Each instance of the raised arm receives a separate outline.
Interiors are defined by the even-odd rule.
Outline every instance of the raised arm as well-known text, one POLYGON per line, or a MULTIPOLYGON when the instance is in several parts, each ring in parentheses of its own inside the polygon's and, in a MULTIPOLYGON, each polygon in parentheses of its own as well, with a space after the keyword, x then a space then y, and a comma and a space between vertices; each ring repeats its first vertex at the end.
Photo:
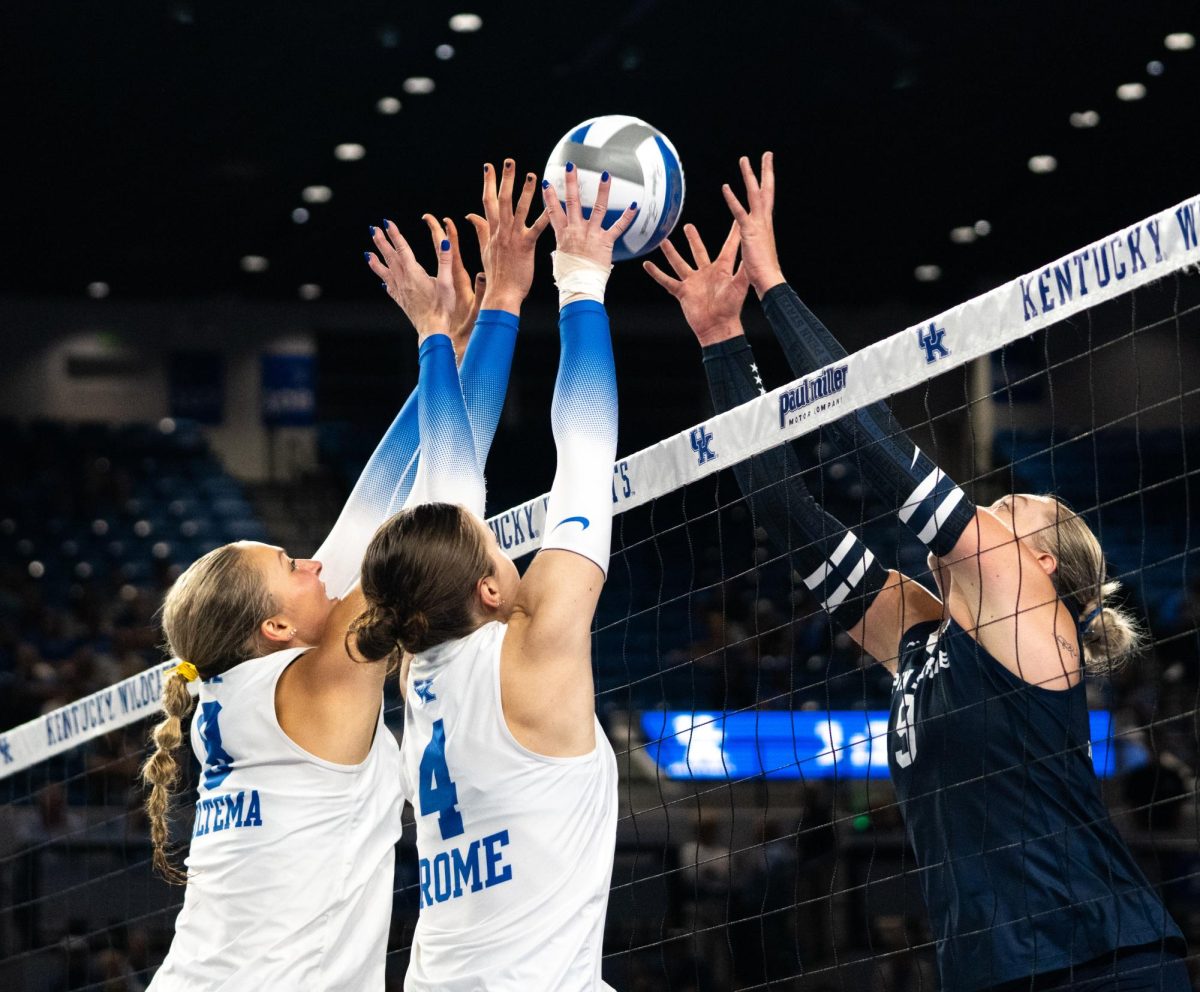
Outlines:
MULTIPOLYGON (((356 637, 350 627, 366 605, 357 583, 333 608, 318 645, 303 653, 282 675, 276 695, 276 709, 281 726, 291 739, 317 756, 340 763, 355 763, 365 758, 376 728, 387 665, 362 663, 355 650, 356 637)), ((416 403, 420 430, 427 447, 414 489, 428 494, 428 499, 471 501, 482 510, 483 484, 459 383, 451 339, 447 333, 454 299, 450 243, 443 239, 438 256, 438 272, 428 305, 419 312, 417 327, 421 358, 416 403)))
POLYGON ((590 221, 582 217, 577 173, 567 164, 565 212, 548 182, 543 182, 545 208, 557 240, 553 268, 560 295, 560 361, 551 414, 558 464, 547 508, 546 531, 542 547, 520 583, 503 646, 501 669, 502 697, 506 721, 520 743, 549 757, 586 754, 595 746, 594 690, 591 665, 590 627, 609 562, 612 514, 611 475, 617 440, 617 399, 612 347, 602 296, 611 267, 612 246, 633 219, 636 207, 631 205, 607 230, 601 229, 611 181, 603 175, 590 221))
MULTIPOLYGON (((875 658, 893 669, 903 626, 941 615, 939 603, 920 586, 884 569, 855 533, 821 508, 801 479, 799 464, 790 445, 783 444, 734 465, 734 475, 749 504, 755 525, 763 527, 774 554, 791 556, 807 587, 828 614, 875 658)), ((669 276, 651 262, 642 263, 650 276, 676 298, 702 349, 703 364, 715 410, 720 413, 754 399, 763 392, 763 379, 741 325, 740 313, 749 282, 745 264, 734 270, 740 233, 735 223, 717 259, 712 262, 695 227, 684 226, 695 266, 689 265, 668 241, 662 249, 677 278, 669 276)))
MULTIPOLYGON (((898 517, 926 547, 949 576, 948 609, 995 658, 1030 683, 1065 689, 1080 673, 1072 617, 1059 601, 1054 585, 1034 554, 1015 537, 1012 522, 980 508, 912 441, 884 402, 876 402, 830 424, 825 432, 843 452, 855 452, 864 478, 879 496, 894 506, 898 517)), ((739 161, 748 199, 745 208, 727 185, 723 193, 742 235, 745 267, 795 376, 808 375, 816 369, 846 357, 846 350, 785 281, 777 256, 772 216, 775 184, 772 154, 763 154, 760 183, 746 157, 739 161)))

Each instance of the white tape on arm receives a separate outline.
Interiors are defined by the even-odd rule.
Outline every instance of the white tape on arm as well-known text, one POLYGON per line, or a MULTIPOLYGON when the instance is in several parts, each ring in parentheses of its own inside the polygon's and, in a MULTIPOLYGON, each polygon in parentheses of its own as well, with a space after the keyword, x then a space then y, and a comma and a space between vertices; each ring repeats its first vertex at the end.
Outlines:
POLYGON ((560 310, 568 304, 582 300, 591 300, 603 304, 606 285, 612 269, 612 264, 606 266, 585 257, 555 250, 552 254, 554 280, 559 290, 559 302, 560 310))

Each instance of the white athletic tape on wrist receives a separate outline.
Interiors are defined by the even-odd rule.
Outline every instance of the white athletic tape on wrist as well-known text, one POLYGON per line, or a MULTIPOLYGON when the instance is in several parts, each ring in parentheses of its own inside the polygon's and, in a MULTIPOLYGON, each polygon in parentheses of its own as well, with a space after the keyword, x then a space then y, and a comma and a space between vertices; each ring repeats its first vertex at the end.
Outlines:
POLYGON ((612 264, 606 266, 586 257, 555 250, 552 255, 554 281, 559 290, 559 303, 560 309, 570 303, 585 299, 603 303, 606 284, 612 269, 612 264))

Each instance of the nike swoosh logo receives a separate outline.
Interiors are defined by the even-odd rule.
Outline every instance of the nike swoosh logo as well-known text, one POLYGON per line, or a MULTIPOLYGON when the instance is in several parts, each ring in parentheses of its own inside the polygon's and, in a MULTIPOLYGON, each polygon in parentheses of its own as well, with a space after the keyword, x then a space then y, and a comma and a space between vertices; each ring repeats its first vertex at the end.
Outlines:
POLYGON ((586 530, 590 526, 590 522, 588 518, 581 516, 573 516, 562 520, 552 529, 556 530, 564 524, 572 522, 577 522, 581 524, 581 529, 586 530))

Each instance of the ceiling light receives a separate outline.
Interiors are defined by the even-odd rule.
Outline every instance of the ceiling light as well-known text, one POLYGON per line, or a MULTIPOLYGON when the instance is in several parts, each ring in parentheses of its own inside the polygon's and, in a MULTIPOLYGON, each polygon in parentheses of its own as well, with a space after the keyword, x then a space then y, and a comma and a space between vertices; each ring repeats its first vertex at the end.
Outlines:
POLYGON ((1171 51, 1184 51, 1193 49, 1195 45, 1195 38, 1191 33, 1185 32, 1178 32, 1167 35, 1164 40, 1164 44, 1167 49, 1171 51))
POLYGON ((311 204, 324 203, 329 201, 332 197, 332 191, 330 187, 323 185, 310 185, 303 189, 301 195, 304 202, 311 204))
POLYGON ((1140 82, 1124 83, 1117 87, 1116 94, 1118 99, 1124 101, 1135 101, 1143 99, 1147 94, 1146 86, 1140 82))
POLYGON ((249 273, 260 273, 266 271, 269 266, 269 262, 266 257, 259 255, 246 255, 241 258, 240 262, 240 266, 243 271, 249 273))
POLYGON ((469 33, 477 31, 481 28, 483 23, 482 19, 479 15, 472 13, 461 13, 452 16, 449 20, 449 26, 452 31, 463 33, 469 33))
POLYGON ((957 244, 968 244, 974 242, 977 238, 977 233, 973 226, 959 226, 952 229, 949 234, 950 241, 957 244))
POLYGON ((300 284, 298 291, 298 295, 302 300, 311 301, 318 299, 321 295, 322 291, 321 287, 317 284, 311 283, 300 284))
POLYGON ((103 299, 107 297, 111 291, 108 283, 101 281, 95 281, 88 284, 87 289, 88 296, 94 299, 103 299))
POLYGON ((310 213, 305 207, 298 207, 293 210, 291 214, 292 220, 297 224, 305 224, 310 218, 310 213))
POLYGON ((1030 171, 1036 174, 1046 174, 1054 172, 1058 166, 1057 159, 1051 155, 1036 155, 1029 158, 1027 164, 1030 171))
POLYGON ((403 83, 403 90, 407 93, 417 95, 422 95, 432 93, 435 88, 435 82, 429 77, 421 76, 406 78, 403 83))
POLYGON ((1100 121, 1100 116, 1098 112, 1093 110, 1088 110, 1080 112, 1072 112, 1069 119, 1071 126, 1076 128, 1085 129, 1097 127, 1100 121))
POLYGON ((379 99, 376 104, 376 108, 379 113, 385 115, 393 115, 399 113, 402 105, 400 100, 391 96, 386 96, 379 99))
POLYGON ((1151 76, 1156 77, 1162 76, 1165 70, 1164 62, 1156 59, 1147 63, 1146 68, 1147 73, 1151 76))
POLYGON ((913 274, 915 279, 920 282, 933 282, 939 280, 942 274, 942 270, 940 266, 933 264, 924 264, 916 267, 913 274))
POLYGON ((977 236, 982 237, 988 236, 992 230, 992 225, 985 219, 981 219, 976 221, 973 227, 977 236))
POLYGON ((438 59, 444 61, 450 60, 454 57, 455 53, 454 47, 448 44, 439 44, 435 50, 435 54, 438 59))
POLYGON ((334 147, 334 156, 340 161, 357 161, 362 159, 366 153, 365 147, 357 143, 341 143, 334 147))

